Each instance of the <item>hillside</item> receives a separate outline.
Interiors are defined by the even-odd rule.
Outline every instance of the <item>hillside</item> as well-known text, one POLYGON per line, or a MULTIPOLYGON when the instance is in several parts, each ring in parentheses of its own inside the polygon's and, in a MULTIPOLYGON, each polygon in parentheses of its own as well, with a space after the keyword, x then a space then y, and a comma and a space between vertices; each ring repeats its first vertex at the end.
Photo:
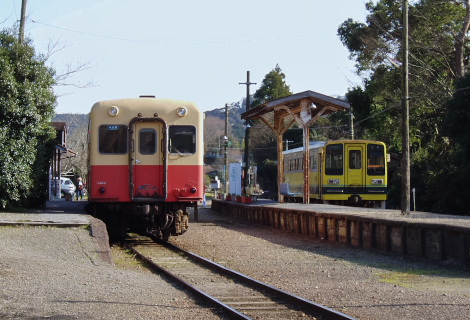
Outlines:
POLYGON ((57 114, 53 117, 52 121, 55 122, 65 122, 67 126, 68 134, 68 138, 69 138, 74 135, 75 131, 76 133, 78 129, 84 129, 88 127, 88 121, 89 117, 88 114, 57 114))

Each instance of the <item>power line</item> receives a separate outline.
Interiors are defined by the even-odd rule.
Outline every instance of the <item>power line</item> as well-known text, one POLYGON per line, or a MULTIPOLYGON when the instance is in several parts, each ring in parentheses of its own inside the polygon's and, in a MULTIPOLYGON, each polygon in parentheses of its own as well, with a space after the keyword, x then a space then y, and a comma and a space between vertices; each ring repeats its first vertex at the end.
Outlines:
POLYGON ((127 38, 116 36, 112 36, 87 32, 53 25, 46 23, 30 19, 33 23, 64 31, 99 38, 129 42, 142 43, 161 45, 215 45, 234 44, 267 41, 277 41, 284 40, 301 39, 315 36, 332 30, 334 29, 325 29, 320 31, 314 32, 285 35, 266 36, 264 37, 249 39, 228 39, 215 41, 172 41, 152 40, 127 38))

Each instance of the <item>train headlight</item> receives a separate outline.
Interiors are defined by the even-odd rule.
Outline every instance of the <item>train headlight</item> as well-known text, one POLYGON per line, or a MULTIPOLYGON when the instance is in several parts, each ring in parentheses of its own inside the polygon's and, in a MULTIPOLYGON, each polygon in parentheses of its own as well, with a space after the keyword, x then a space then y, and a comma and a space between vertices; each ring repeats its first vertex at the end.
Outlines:
POLYGON ((340 180, 338 179, 329 179, 328 182, 330 184, 339 184, 340 182, 340 180))
POLYGON ((177 110, 177 112, 178 116, 182 117, 186 116, 187 112, 187 109, 183 107, 179 107, 177 110))
POLYGON ((119 108, 117 106, 113 106, 109 108, 108 111, 109 115, 113 117, 118 115, 119 111, 119 108))
POLYGON ((193 195, 194 194, 197 192, 197 188, 193 187, 190 189, 190 191, 193 195))
POLYGON ((372 179, 372 184, 383 184, 384 182, 384 180, 382 179, 372 179))

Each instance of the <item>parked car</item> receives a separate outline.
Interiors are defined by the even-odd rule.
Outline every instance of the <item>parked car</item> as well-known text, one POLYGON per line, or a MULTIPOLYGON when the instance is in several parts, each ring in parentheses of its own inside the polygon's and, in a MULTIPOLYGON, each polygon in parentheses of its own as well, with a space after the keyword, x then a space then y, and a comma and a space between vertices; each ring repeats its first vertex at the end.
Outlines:
POLYGON ((61 193, 65 195, 70 194, 72 194, 73 195, 76 189, 76 188, 74 184, 69 178, 62 177, 60 178, 61 184, 61 193))

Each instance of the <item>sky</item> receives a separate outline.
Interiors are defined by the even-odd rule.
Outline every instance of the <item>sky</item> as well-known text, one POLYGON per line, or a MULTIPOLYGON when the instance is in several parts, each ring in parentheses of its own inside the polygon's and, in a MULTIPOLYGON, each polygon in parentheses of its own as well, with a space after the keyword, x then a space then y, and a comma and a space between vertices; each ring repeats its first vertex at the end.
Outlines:
MULTIPOLYGON (((309 90, 332 96, 344 95, 349 88, 363 84, 355 73, 354 62, 349 59, 349 52, 342 44, 337 34, 338 27, 348 18, 363 22, 366 16, 365 0, 283 0, 240 0, 234 1, 212 0, 28 0, 25 36, 32 40, 37 53, 45 54, 53 50, 47 62, 59 75, 67 72, 68 67, 86 66, 83 71, 73 73, 53 89, 58 97, 56 113, 88 113, 95 102, 102 100, 137 97, 141 95, 154 95, 158 97, 194 101, 204 111, 222 108, 225 104, 240 101, 246 96, 246 85, 239 85, 245 81, 249 70, 252 94, 259 88, 265 76, 278 65, 286 76, 285 81, 293 93, 309 90)), ((0 22, 2 29, 11 28, 21 17, 21 0, 0 0, 0 22)))

